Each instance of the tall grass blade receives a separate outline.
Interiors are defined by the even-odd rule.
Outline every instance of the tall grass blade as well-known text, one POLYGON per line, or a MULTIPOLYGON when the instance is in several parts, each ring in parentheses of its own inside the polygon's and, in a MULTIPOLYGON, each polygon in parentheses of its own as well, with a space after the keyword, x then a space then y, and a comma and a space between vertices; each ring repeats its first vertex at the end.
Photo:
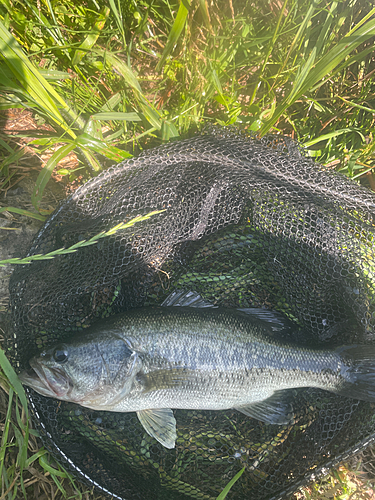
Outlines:
POLYGON ((216 500, 224 500, 227 496, 229 492, 232 487, 238 480, 241 477, 245 470, 245 467, 243 467, 229 482, 225 487, 221 493, 219 495, 216 500))
POLYGON ((189 12, 190 6, 190 0, 181 0, 181 2, 174 22, 168 37, 167 43, 165 47, 162 55, 156 67, 156 71, 160 71, 163 65, 167 58, 173 50, 177 42, 186 23, 189 12))
POLYGON ((207 5, 207 0, 199 0, 200 11, 201 11, 203 19, 207 29, 212 33, 213 31, 210 18, 208 4, 207 5))
POLYGON ((340 96, 336 96, 345 103, 352 107, 366 111, 367 111, 375 115, 375 108, 370 108, 348 100, 340 96))
POLYGON ((299 71, 296 76, 293 88, 286 101, 290 104, 293 103, 295 99, 299 94, 300 90, 303 86, 310 71, 314 64, 316 55, 316 48, 314 47, 308 59, 299 71))
POLYGON ((103 57, 105 63, 112 67, 123 77, 125 82, 132 88, 138 92, 142 94, 142 90, 136 77, 134 73, 128 65, 111 52, 98 48, 96 48, 94 52, 103 57))
POLYGON ((304 79, 297 92, 293 90, 276 109, 274 115, 265 123, 261 129, 260 134, 263 135, 272 127, 287 108, 289 106, 305 93, 314 87, 314 85, 322 86, 324 82, 323 78, 329 74, 354 50, 360 45, 368 40, 375 35, 375 19, 372 19, 358 29, 353 29, 349 34, 345 36, 325 55, 313 66, 304 79))
MULTIPOLYGON (((332 33, 332 23, 334 19, 334 14, 337 8, 338 2, 332 2, 329 9, 327 9, 327 13, 325 21, 320 31, 318 39, 316 42, 315 46, 317 54, 320 55, 329 38, 332 33)), ((336 24, 336 30, 342 24, 342 20, 339 20, 336 24)))
POLYGON ((7 150, 9 152, 7 153, 14 154, 16 152, 9 144, 0 138, 0 146, 7 150))
POLYGON ((31 199, 33 205, 36 210, 39 210, 39 205, 41 200, 43 196, 44 190, 51 176, 53 171, 57 164, 75 148, 76 144, 75 142, 71 142, 63 146, 58 149, 51 157, 47 162, 45 166, 39 174, 37 179, 31 199))
MULTIPOLYGON (((148 101, 145 97, 135 75, 128 65, 126 64, 113 54, 103 50, 97 49, 98 54, 102 55, 106 62, 108 64, 114 68, 119 73, 123 76, 124 80, 133 90, 139 106, 142 113, 148 122, 159 131, 162 129, 163 123, 165 121, 160 114, 148 101)), ((175 126, 167 122, 164 126, 164 131, 167 127, 169 137, 176 137, 179 135, 175 126)))
POLYGON ((48 69, 38 69, 39 73, 48 81, 55 81, 67 79, 71 79, 72 78, 72 74, 65 71, 54 70, 48 69))
MULTIPOLYGON (((54 24, 51 24, 41 11, 37 4, 26 0, 25 3, 29 9, 34 15, 38 22, 48 33, 58 46, 62 47, 65 45, 65 41, 55 17, 52 7, 49 0, 46 0, 46 3, 52 18, 54 24)), ((69 52, 65 50, 63 54, 69 58, 69 52)))
POLYGON ((21 490, 23 491, 25 498, 27 498, 23 478, 23 472, 25 468, 26 464, 28 447, 29 434, 28 423, 28 419, 25 426, 19 413, 19 407, 16 403, 15 407, 18 427, 12 423, 13 429, 15 435, 18 448, 17 464, 19 468, 20 472, 20 480, 21 490), (20 429, 25 433, 23 434, 20 429))
MULTIPOLYGON (((63 129, 71 138, 76 139, 76 135, 64 118, 60 112, 60 108, 72 122, 76 122, 79 118, 75 111, 70 108, 55 90, 40 73, 37 68, 32 65, 13 36, 6 29, 0 20, 0 54, 14 78, 21 83, 21 88, 4 75, 0 74, 0 85, 8 91, 10 86, 21 93, 27 102, 24 105, 35 108, 53 122, 63 129)), ((96 171, 101 170, 101 166, 88 150, 83 150, 83 153, 91 167, 96 171)))
POLYGON ((359 129, 350 128, 346 128, 344 129, 336 130, 336 131, 326 134, 317 137, 307 142, 303 143, 304 147, 309 147, 320 142, 335 138, 341 135, 346 133, 355 132, 359 134, 362 140, 362 141, 366 141, 364 136, 359 129))
MULTIPOLYGON (((0 454, 0 479, 4 478, 3 477, 3 470, 5 455, 6 449, 7 451, 8 437, 11 419, 11 415, 13 396, 13 390, 11 387, 9 390, 9 394, 8 407, 4 425, 1 441, 0 454)), ((0 355, 4 352, 0 349, 0 355)), ((0 365, 1 363, 1 356, 0 358, 0 365)))
POLYGON ((119 112, 100 112, 92 115, 90 116, 94 120, 113 120, 124 121, 137 122, 142 120, 138 113, 132 112, 127 113, 119 112))
POLYGON ((24 148, 22 148, 17 151, 15 151, 3 160, 0 164, 0 172, 1 172, 6 176, 10 175, 7 173, 8 167, 10 164, 15 163, 25 154, 25 152, 24 148))
POLYGON ((371 17, 375 15, 375 7, 367 13, 349 32, 347 35, 348 36, 349 36, 354 33, 357 29, 370 19, 371 17))
POLYGON ((261 67, 258 73, 257 80, 254 84, 254 89, 252 95, 250 99, 250 104, 253 104, 260 83, 269 58, 272 52, 279 34, 281 24, 288 1, 289 0, 285 0, 279 14, 278 20, 272 38, 269 43, 266 55, 263 58, 263 62, 261 67))
POLYGON ((373 19, 360 28, 353 33, 347 35, 342 38, 339 43, 324 56, 320 59, 312 70, 308 80, 306 79, 305 84, 301 89, 301 95, 311 87, 326 76, 354 50, 360 45, 375 35, 375 19, 373 19))
POLYGON ((4 351, 0 348, 0 367, 6 376, 12 389, 16 392, 24 410, 26 413, 26 417, 28 414, 28 408, 26 395, 23 387, 18 377, 10 363, 6 357, 4 351))
MULTIPOLYGON (((0 20, 0 54, 11 73, 21 84, 26 93, 47 113, 51 120, 68 133, 71 137, 75 138, 75 135, 63 118, 57 106, 61 107, 74 121, 78 117, 47 81, 32 64, 25 55, 15 38, 10 33, 0 20)), ((4 83, 0 75, 0 85, 4 83)))
POLYGON ((350 67, 350 65, 356 62, 360 62, 366 60, 366 56, 373 53, 374 51, 374 47, 375 46, 371 45, 370 46, 360 52, 359 53, 349 57, 350 58, 345 58, 344 62, 337 67, 332 74, 332 76, 337 74, 338 73, 339 73, 346 68, 350 67))
POLYGON ((110 9, 111 9, 115 19, 118 28, 121 34, 123 46, 123 48, 124 52, 127 46, 124 28, 124 22, 122 16, 121 6, 119 0, 118 1, 118 5, 117 7, 114 0, 109 0, 110 9))
POLYGON ((314 1, 312 3, 304 17, 303 21, 300 26, 293 40, 289 49, 286 57, 283 62, 283 64, 277 75, 275 81, 277 81, 278 76, 281 74, 286 66, 290 56, 293 52, 294 48, 299 45, 300 41, 304 38, 307 28, 315 11, 317 7, 318 2, 314 1))
POLYGON ((38 214, 22 209, 20 209, 16 207, 1 207, 0 209, 0 213, 6 212, 10 212, 17 213, 17 214, 33 218, 44 222, 46 218, 42 215, 38 214))
POLYGON ((44 454, 39 457, 39 462, 43 469, 51 474, 51 476, 56 476, 61 478, 65 478, 67 477, 67 473, 66 472, 62 470, 58 470, 51 466, 48 462, 45 454, 44 454))
POLYGON ((78 65, 81 61, 88 51, 90 51, 97 41, 109 15, 110 11, 109 7, 103 7, 100 13, 98 13, 98 18, 90 33, 86 37, 85 39, 75 52, 72 61, 72 65, 78 65))
POLYGON ((90 135, 82 132, 75 142, 75 144, 83 148, 87 147, 88 148, 114 161, 119 162, 125 159, 132 157, 132 155, 126 151, 120 149, 114 146, 108 145, 105 141, 101 141, 90 135))

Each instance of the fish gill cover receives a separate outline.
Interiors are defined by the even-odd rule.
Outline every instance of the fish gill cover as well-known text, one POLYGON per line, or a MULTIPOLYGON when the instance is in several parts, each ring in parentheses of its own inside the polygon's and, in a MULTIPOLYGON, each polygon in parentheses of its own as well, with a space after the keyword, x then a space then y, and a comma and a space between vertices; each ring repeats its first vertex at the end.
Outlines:
MULTIPOLYGON (((373 343, 375 270, 374 255, 375 194, 308 158, 301 147, 292 140, 278 136, 261 139, 232 130, 213 128, 198 136, 153 149, 108 170, 83 185, 58 208, 37 235, 28 254, 32 255, 70 246, 137 216, 163 210, 149 219, 73 253, 17 268, 11 279, 10 290, 14 333, 7 340, 8 356, 18 370, 26 368, 30 357, 105 317, 139 306, 160 305, 173 289, 193 290, 215 305, 229 307, 264 307, 281 312, 301 328, 287 330, 288 340, 315 346, 373 343)), ((221 411, 175 410, 178 425, 176 447, 170 451, 145 433, 135 413, 100 412, 48 398, 28 389, 32 413, 45 444, 61 464, 89 483, 118 499, 214 499, 243 466, 246 470, 227 498, 279 499, 316 474, 361 449, 375 438, 375 417, 373 405, 315 389, 299 389, 290 393, 295 423, 281 426, 264 424, 234 410, 221 411)))

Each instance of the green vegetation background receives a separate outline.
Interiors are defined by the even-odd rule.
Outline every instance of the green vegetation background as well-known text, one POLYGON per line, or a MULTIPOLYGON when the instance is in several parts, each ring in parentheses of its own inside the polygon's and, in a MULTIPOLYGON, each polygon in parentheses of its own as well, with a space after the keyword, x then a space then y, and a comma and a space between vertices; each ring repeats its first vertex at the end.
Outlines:
MULTIPOLYGON (((120 161, 140 150, 199 130, 209 123, 238 126, 262 135, 269 133, 285 134, 301 141, 318 160, 358 181, 375 186, 372 173, 375 163, 374 121, 375 113, 375 8, 370 0, 283 0, 236 1, 228 0, 107 0, 89 0, 82 2, 70 0, 0 0, 0 112, 19 108, 31 111, 40 129, 11 135, 0 130, 0 190, 5 191, 20 175, 18 166, 23 156, 31 151, 38 156, 52 150, 38 175, 31 200, 33 209, 29 211, 16 207, 3 206, 0 211, 44 220, 46 215, 41 205, 45 188, 54 171, 71 183, 79 175, 88 178, 106 166, 120 161), (80 161, 78 168, 62 168, 59 162, 75 151, 80 161), (28 137, 27 149, 20 139, 28 137)), ((0 384, 9 395, 8 411, 1 421, 2 437, 0 460, 1 499, 34 498, 36 477, 42 492, 50 491, 53 498, 93 498, 56 465, 51 463, 45 450, 38 448, 35 432, 28 427, 26 399, 2 352, 0 384)), ((353 498, 359 491, 344 470, 333 473, 324 487, 316 485, 300 494, 304 498, 353 498)))

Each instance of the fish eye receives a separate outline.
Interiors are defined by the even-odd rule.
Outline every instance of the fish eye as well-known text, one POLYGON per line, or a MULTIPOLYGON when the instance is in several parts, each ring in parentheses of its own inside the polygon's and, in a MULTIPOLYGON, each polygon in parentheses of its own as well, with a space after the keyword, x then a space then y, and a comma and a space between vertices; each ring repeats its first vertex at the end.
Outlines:
POLYGON ((60 346, 56 347, 53 353, 53 357, 56 362, 59 363, 63 363, 67 361, 68 359, 68 351, 66 347, 64 346, 60 346))

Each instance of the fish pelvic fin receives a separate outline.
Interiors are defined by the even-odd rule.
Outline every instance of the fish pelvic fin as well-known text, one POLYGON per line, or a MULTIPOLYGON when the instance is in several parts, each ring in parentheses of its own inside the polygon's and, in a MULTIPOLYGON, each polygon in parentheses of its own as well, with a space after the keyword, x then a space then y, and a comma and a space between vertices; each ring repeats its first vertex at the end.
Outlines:
POLYGON ((171 409, 151 409, 149 410, 142 410, 137 412, 137 415, 146 432, 152 437, 162 444, 165 448, 171 449, 175 447, 175 442, 177 438, 176 427, 176 421, 171 409))
POLYGON ((269 424, 284 425, 294 423, 293 407, 289 402, 285 401, 287 390, 284 391, 276 391, 268 398, 245 406, 235 407, 235 409, 248 416, 269 424))
POLYGON ((342 371, 345 381, 337 392, 338 394, 357 399, 371 402, 375 402, 375 345, 355 345, 353 346, 346 346, 336 349, 336 353, 340 355, 344 363, 344 367, 342 371))

